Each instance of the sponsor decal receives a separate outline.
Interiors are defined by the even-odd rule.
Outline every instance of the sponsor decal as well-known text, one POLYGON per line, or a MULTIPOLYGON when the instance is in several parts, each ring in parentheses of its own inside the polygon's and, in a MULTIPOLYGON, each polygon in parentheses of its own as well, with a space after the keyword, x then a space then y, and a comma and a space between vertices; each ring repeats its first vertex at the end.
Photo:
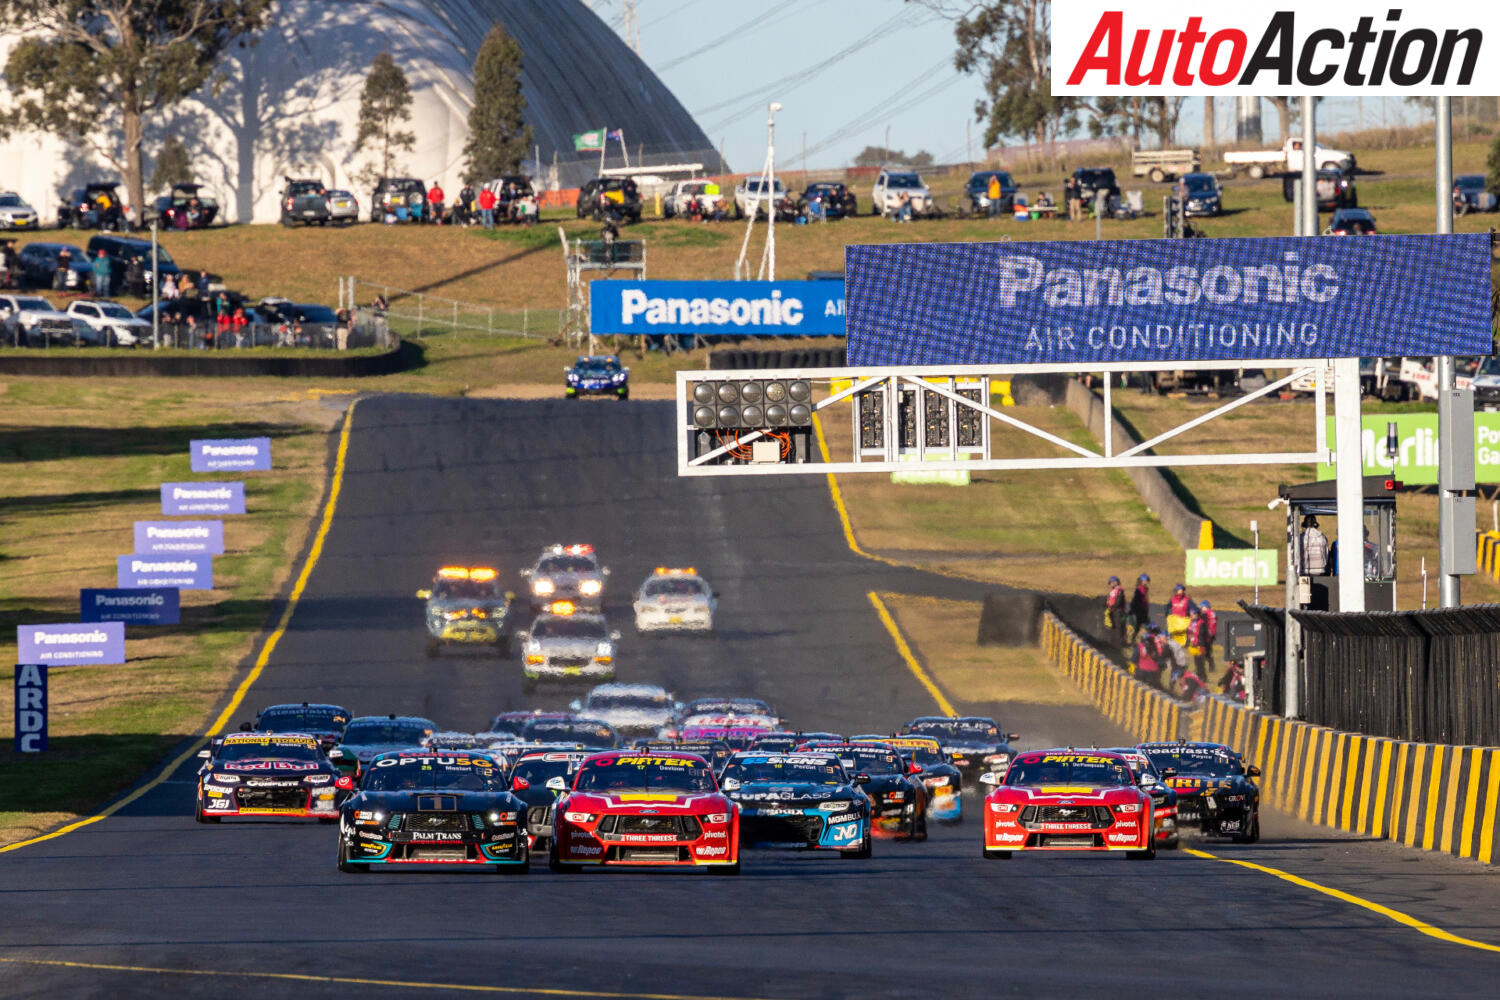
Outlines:
POLYGON ((179 482, 161 484, 162 511, 164 515, 223 514, 246 514, 244 482, 179 482))
POLYGON ((991 840, 1006 843, 1017 843, 1022 842, 1026 839, 1026 834, 1000 831, 997 831, 991 834, 991 840))
POLYGON ((136 521, 134 525, 134 553, 144 555, 199 554, 208 555, 224 554, 223 521, 198 521, 180 522, 136 521))
POLYGON ((1111 764, 1120 762, 1115 756, 1107 756, 1083 754, 1047 754, 1038 760, 1030 759, 1025 763, 1057 763, 1080 764, 1111 764))
POLYGON ((569 853, 574 855, 593 856, 601 855, 603 849, 600 846, 575 844, 569 847, 569 853))
POLYGON ((319 766, 318 762, 312 761, 276 761, 238 761, 216 764, 214 768, 226 771, 254 772, 269 771, 309 772, 318 770, 319 766))
POLYGON ((838 336, 844 334, 844 282, 834 281, 619 281, 591 295, 591 320, 594 331, 621 334, 662 333, 689 333, 700 335, 838 336))
POLYGON ((17 662, 22 664, 67 665, 84 663, 99 664, 122 664, 126 662, 124 624, 119 622, 17 626, 17 662))
POLYGON ((16 667, 14 679, 14 750, 18 753, 32 753, 45 752, 48 747, 48 670, 46 665, 21 664, 16 667))
POLYGON ((163 556, 121 555, 117 559, 117 586, 122 589, 159 588, 168 587, 183 590, 213 590, 213 557, 208 555, 185 555, 163 556))
POLYGON ((676 835, 664 834, 622 834, 619 839, 627 843, 670 843, 675 842, 679 839, 676 835))
POLYGON ((703 833, 702 839, 707 840, 722 840, 727 839, 727 831, 723 830, 710 830, 703 833))
POLYGON ((412 834, 409 840, 413 843, 448 841, 460 841, 463 837, 463 833, 438 831, 420 831, 412 834))
POLYGON ((1250 586, 1254 584, 1274 585, 1278 578, 1278 562, 1276 549, 1235 549, 1201 550, 1187 549, 1185 553, 1186 562, 1185 581, 1188 585, 1229 585, 1250 586))
POLYGON ((474 767, 482 770, 493 769, 496 765, 494 761, 484 757, 454 756, 441 756, 430 754, 403 755, 383 758, 374 762, 373 767, 409 766, 415 764, 431 765, 435 764, 456 767, 474 767))
POLYGON ((827 837, 834 843, 848 843, 860 838, 860 825, 856 822, 831 826, 827 837))
POLYGON ((697 854, 707 857, 722 856, 727 854, 727 847, 701 847, 696 849, 697 854))
POLYGON ((844 813, 832 817, 827 821, 831 824, 835 824, 855 821, 859 818, 857 814, 853 813, 844 813))
POLYGON ((192 472, 257 471, 271 470, 271 441, 269 437, 247 439, 194 440, 190 442, 192 472))
POLYGON ((1137 842, 1140 838, 1134 834, 1125 834, 1111 833, 1107 835, 1107 840, 1112 843, 1133 844, 1137 842))
POLYGON ((80 620, 84 622, 115 621, 135 625, 155 625, 178 624, 180 620, 180 591, 175 587, 158 588, 80 589, 80 620))
MULTIPOLYGON (((1394 456, 1396 479, 1409 484, 1437 484, 1439 440, 1437 413, 1412 413, 1408 414, 1367 414, 1362 417, 1361 448, 1364 475, 1390 476, 1394 457, 1386 449, 1387 423, 1396 423, 1397 447, 1394 456)), ((1500 413, 1475 411, 1473 436, 1475 477, 1477 482, 1500 483, 1500 413)), ((1319 464, 1317 475, 1319 479, 1331 479, 1335 477, 1336 463, 1319 464)), ((1327 427, 1333 427, 1331 417, 1327 427)))

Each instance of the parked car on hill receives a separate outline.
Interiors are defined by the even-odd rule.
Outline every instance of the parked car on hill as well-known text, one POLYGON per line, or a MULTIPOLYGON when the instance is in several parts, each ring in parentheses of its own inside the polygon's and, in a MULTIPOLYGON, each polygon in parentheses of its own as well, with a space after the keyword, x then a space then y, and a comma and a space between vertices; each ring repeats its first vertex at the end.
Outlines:
POLYGON ((0 295, 0 335, 5 343, 15 346, 48 346, 80 343, 83 324, 67 314, 58 310, 47 299, 34 295, 0 295))
POLYGON ((768 203, 774 203, 779 218, 788 217, 792 211, 787 189, 781 178, 775 178, 768 188, 762 176, 745 177, 735 188, 733 194, 733 209, 735 218, 739 219, 752 214, 758 219, 766 215, 768 203))
MULTIPOLYGON (((102 249, 111 261, 113 268, 113 281, 117 287, 124 288, 127 272, 132 261, 140 261, 148 295, 154 278, 152 268, 152 241, 124 236, 100 234, 91 238, 87 246, 87 256, 91 262, 102 249)), ((180 273, 180 269, 165 248, 158 243, 156 249, 156 265, 164 279, 175 280, 180 273)))
POLYGON ((1219 215, 1222 210, 1222 189, 1218 181, 1211 173, 1189 173, 1181 178, 1178 185, 1178 196, 1184 200, 1184 213, 1189 217, 1210 217, 1219 215))
MULTIPOLYGON (((1318 210, 1332 210, 1342 207, 1352 207, 1358 204, 1357 190, 1352 174, 1334 168, 1317 170, 1315 180, 1318 210)), ((1284 200, 1289 203, 1295 202, 1295 189, 1301 182, 1301 175, 1289 175, 1283 178, 1283 188, 1284 200)))
POLYGON ((125 218, 116 182, 94 182, 74 190, 68 200, 58 207, 58 228, 114 230, 124 229, 125 218))
POLYGON ((300 222, 305 225, 326 224, 330 217, 326 186, 319 180, 286 178, 280 198, 280 224, 288 228, 300 222))
POLYGON ((707 189, 710 182, 704 180, 676 181, 662 199, 662 212, 664 219, 690 215, 692 204, 697 203, 703 211, 710 209, 715 196, 707 195, 707 189))
POLYGON ((900 207, 902 195, 908 196, 914 215, 929 215, 935 207, 930 189, 923 181, 918 173, 914 171, 887 168, 880 171, 873 185, 871 213, 885 216, 893 215, 900 207))
POLYGON ((329 190, 327 197, 329 208, 329 221, 342 225, 350 225, 358 222, 359 204, 357 197, 351 192, 341 189, 329 190))
POLYGON ((814 196, 821 195, 826 218, 842 218, 858 215, 857 196, 842 182, 823 181, 809 184, 799 197, 798 204, 800 208, 808 204, 814 196))
POLYGON ((0 230, 34 230, 41 228, 38 213, 16 192, 0 192, 0 230))
POLYGON ((608 177, 591 179, 580 189, 576 204, 577 218, 590 217, 602 221, 606 214, 615 214, 630 222, 640 222, 642 210, 642 201, 637 182, 631 178, 608 177))
POLYGON ((371 222, 381 222, 388 214, 398 222, 422 222, 426 217, 427 211, 426 200, 427 190, 424 182, 416 178, 385 177, 378 180, 371 196, 371 222))
POLYGON ((43 242, 29 244, 21 248, 18 253, 23 285, 34 288, 50 288, 60 291, 81 290, 88 287, 92 270, 81 248, 71 244, 43 242), (63 250, 67 250, 71 258, 68 270, 62 277, 60 283, 56 280, 59 258, 63 250))
POLYGON ((219 207, 216 199, 204 191, 204 186, 196 183, 174 184, 168 193, 158 197, 147 207, 144 220, 146 224, 156 221, 164 228, 181 229, 195 229, 207 227, 217 218, 219 207))
POLYGON ((1453 192, 1454 212, 1462 216, 1470 211, 1495 211, 1500 201, 1495 194, 1487 190, 1487 177, 1482 174, 1465 174, 1454 178, 1453 192))
POLYGON ((86 326, 88 331, 78 330, 84 341, 102 346, 133 347, 150 340, 151 324, 138 318, 122 305, 108 300, 75 300, 68 305, 66 313, 86 326))
POLYGON ((1098 193, 1103 192, 1109 200, 1120 197, 1120 190, 1113 169, 1105 167, 1080 167, 1075 170, 1073 176, 1077 184, 1080 198, 1086 206, 1092 206, 1098 193))
POLYGON ((1374 235, 1378 232, 1374 215, 1367 209, 1357 208, 1340 208, 1336 210, 1326 232, 1330 235, 1374 235))
POLYGON ((1000 211, 1007 216, 1011 214, 1018 187, 1010 174, 1004 170, 974 171, 965 183, 965 196, 968 200, 970 210, 975 214, 987 214, 989 210, 988 190, 991 178, 998 179, 1000 186, 1000 211))
POLYGON ((510 174, 501 176, 485 183, 483 187, 492 191, 496 197, 495 213, 497 222, 511 219, 514 205, 522 199, 535 196, 535 191, 531 180, 528 176, 520 174, 510 174))

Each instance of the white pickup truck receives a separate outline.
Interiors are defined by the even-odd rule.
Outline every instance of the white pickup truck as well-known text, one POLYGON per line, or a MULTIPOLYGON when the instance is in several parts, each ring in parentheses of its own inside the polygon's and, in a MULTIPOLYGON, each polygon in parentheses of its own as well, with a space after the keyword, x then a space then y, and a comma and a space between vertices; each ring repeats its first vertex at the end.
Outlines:
MULTIPOLYGON (((1255 180, 1272 173, 1299 172, 1303 169, 1303 156, 1302 141, 1300 137, 1288 138, 1281 149, 1228 151, 1223 154, 1224 162, 1235 173, 1245 172, 1255 180)), ((1349 152, 1316 145, 1314 156, 1315 169, 1331 168, 1348 171, 1355 167, 1355 157, 1349 152)))

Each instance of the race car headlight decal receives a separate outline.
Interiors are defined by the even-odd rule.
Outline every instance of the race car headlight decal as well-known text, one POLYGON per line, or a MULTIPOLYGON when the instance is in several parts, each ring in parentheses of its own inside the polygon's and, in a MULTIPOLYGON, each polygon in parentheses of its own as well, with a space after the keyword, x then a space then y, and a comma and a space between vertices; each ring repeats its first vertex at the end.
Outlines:
POLYGON ((487 814, 486 818, 490 823, 497 824, 514 823, 517 817, 516 812, 506 812, 492 811, 487 814))
POLYGON ((706 814, 704 818, 708 823, 719 824, 727 823, 731 817, 729 813, 706 814))
POLYGON ((994 812, 1005 813, 1016 812, 1020 807, 1018 803, 1000 802, 990 803, 990 807, 994 812))
POLYGON ((1116 812, 1127 814, 1132 814, 1140 812, 1142 806, 1138 803, 1131 803, 1129 804, 1122 804, 1115 807, 1116 812))
POLYGON ((905 791, 894 791, 883 794, 886 801, 900 801, 905 799, 906 795, 905 791))
POLYGON ((545 657, 540 654, 533 653, 527 655, 525 659, 527 664, 538 665, 545 662, 545 657))
POLYGON ((445 619, 450 621, 459 619, 465 616, 465 612, 461 611, 447 611, 442 614, 445 619))
POLYGON ((935 789, 945 787, 949 785, 951 779, 947 776, 930 776, 922 778, 926 787, 935 789))
POLYGON ((984 763, 994 766, 1008 766, 1010 759, 1010 754, 997 754, 987 755, 984 759, 984 763))
POLYGON ((241 780, 239 776, 223 774, 213 774, 210 779, 213 783, 220 784, 232 784, 237 783, 241 780))
POLYGON ((307 783, 318 785, 325 784, 333 780, 333 776, 324 774, 326 775, 311 775, 306 777, 307 783))
POLYGON ((536 595, 549 595, 555 592, 555 585, 553 581, 544 578, 533 581, 533 590, 536 595))
POLYGON ((567 821, 577 823, 591 823, 595 818, 595 814, 579 811, 566 811, 564 815, 567 821))
POLYGON ((567 382, 577 382, 579 379, 578 373, 569 371, 567 374, 567 382))
POLYGON ((601 581, 593 579, 589 579, 580 582, 580 593, 585 596, 596 596, 602 592, 602 585, 601 581))
POLYGON ((817 808, 821 811, 830 812, 838 812, 847 810, 852 806, 852 800, 838 800, 826 801, 819 804, 817 808))

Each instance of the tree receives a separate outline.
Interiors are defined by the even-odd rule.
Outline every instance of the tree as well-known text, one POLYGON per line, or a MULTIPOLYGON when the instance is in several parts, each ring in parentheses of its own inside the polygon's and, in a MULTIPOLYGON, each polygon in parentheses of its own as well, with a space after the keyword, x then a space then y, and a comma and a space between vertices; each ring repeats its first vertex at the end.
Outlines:
POLYGON ((142 141, 147 122, 206 84, 226 47, 261 30, 272 0, 5 0, 0 5, 0 28, 12 29, 22 36, 9 54, 4 73, 10 94, 9 106, 0 119, 0 128, 43 131, 88 146, 122 174, 129 201, 139 214, 145 202, 142 141))
POLYGON ((174 133, 166 138, 156 156, 150 187, 153 192, 159 193, 167 190, 176 184, 193 182, 195 178, 190 156, 185 146, 174 133))
POLYGON ((915 155, 908 155, 904 151, 884 148, 871 145, 864 148, 853 160, 853 165, 858 167, 907 165, 915 169, 923 169, 931 166, 935 159, 928 150, 919 150, 915 155))
POLYGON ((397 152, 412 152, 416 139, 414 133, 399 130, 399 125, 411 121, 412 95, 407 77, 388 52, 380 52, 374 58, 361 95, 353 152, 359 153, 372 146, 377 160, 360 174, 371 186, 380 177, 393 176, 398 167, 397 152))
POLYGON ((1141 147, 1143 133, 1152 133, 1161 149, 1171 146, 1185 97, 1132 97, 1100 97, 1093 100, 1089 129, 1093 136, 1131 134, 1137 148, 1141 147))
POLYGON ((474 183, 517 172, 522 160, 532 145, 532 127, 522 119, 527 103, 521 87, 522 49, 498 22, 486 36, 478 52, 474 66, 474 104, 468 116, 469 136, 464 148, 466 164, 465 181, 474 183))
POLYGON ((1486 164, 1487 170, 1487 179, 1486 186, 1489 191, 1500 192, 1500 134, 1497 134, 1491 145, 1486 164))

